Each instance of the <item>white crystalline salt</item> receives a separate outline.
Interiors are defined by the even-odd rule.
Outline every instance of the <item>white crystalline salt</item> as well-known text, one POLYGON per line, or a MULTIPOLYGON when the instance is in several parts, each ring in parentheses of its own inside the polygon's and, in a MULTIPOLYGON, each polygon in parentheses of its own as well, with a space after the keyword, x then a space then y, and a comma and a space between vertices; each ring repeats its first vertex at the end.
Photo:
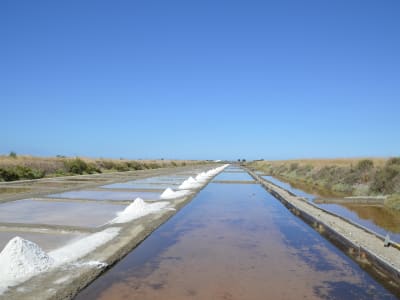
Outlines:
POLYGON ((121 228, 113 227, 114 228, 109 228, 99 232, 95 233, 71 243, 53 251, 49 252, 49 256, 54 259, 54 265, 58 266, 63 264, 72 262, 86 255, 95 250, 95 249, 111 240, 117 236, 121 228))
POLYGON ((52 265, 54 263, 52 258, 47 255, 37 244, 19 237, 15 237, 8 242, 8 243, 0 253, 0 294, 4 292, 8 287, 19 283, 28 279, 38 273, 48 270, 52 265))
POLYGON ((189 183, 197 184, 198 183, 194 178, 190 176, 186 181, 189 183))
POLYGON ((53 261, 38 245, 30 241, 21 238, 17 236, 10 240, 0 254, 0 265, 1 275, 7 275, 13 278, 17 278, 41 272, 47 270, 52 265, 53 261))
POLYGON ((190 194, 191 192, 186 190, 176 191, 172 190, 171 188, 167 188, 160 196, 160 199, 174 199, 184 197, 190 194))
POLYGON ((123 223, 128 222, 146 215, 152 213, 156 212, 166 207, 170 203, 166 202, 147 203, 140 198, 136 198, 130 205, 126 207, 124 211, 117 213, 117 217, 109 223, 123 223))
POLYGON ((6 291, 10 286, 14 286, 25 281, 38 274, 67 263, 75 261, 83 257, 117 236, 120 228, 109 228, 100 232, 95 233, 48 253, 44 251, 36 244, 30 241, 17 237, 10 240, 0 254, 0 295, 6 291))

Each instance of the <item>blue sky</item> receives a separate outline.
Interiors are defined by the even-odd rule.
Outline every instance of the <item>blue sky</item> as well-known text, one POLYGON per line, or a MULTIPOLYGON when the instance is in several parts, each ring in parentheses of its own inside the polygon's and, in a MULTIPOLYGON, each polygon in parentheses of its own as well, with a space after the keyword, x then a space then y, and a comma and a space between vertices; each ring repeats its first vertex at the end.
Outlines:
POLYGON ((15 152, 38 155, 71 155, 100 157, 214 159, 260 158, 273 159, 328 157, 385 156, 400 155, 400 33, 400 1, 341 0, 331 1, 214 1, 31 1, 8 0, 0 2, 0 92, 1 109, 0 153, 15 152))

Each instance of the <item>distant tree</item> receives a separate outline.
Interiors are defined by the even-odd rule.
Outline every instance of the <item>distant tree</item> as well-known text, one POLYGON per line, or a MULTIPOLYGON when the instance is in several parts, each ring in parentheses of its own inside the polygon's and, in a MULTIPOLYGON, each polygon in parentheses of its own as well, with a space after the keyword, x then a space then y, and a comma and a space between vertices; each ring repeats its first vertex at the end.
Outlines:
POLYGON ((242 159, 242 162, 246 162, 246 159, 242 159))
POLYGON ((9 157, 13 158, 17 158, 17 156, 16 152, 12 151, 9 153, 9 157))

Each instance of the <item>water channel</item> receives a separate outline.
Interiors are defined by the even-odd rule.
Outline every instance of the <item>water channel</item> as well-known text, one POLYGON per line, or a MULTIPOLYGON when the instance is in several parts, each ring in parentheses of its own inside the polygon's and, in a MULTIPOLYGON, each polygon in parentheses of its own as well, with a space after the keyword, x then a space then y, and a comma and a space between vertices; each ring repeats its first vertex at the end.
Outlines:
POLYGON ((393 295, 349 258, 302 221, 291 214, 282 204, 269 194, 258 184, 239 184, 236 180, 248 180, 249 175, 234 168, 229 168, 213 180, 224 180, 225 183, 211 183, 205 188, 187 205, 168 221, 160 227, 135 249, 123 259, 79 294, 75 299, 240 299, 397 299, 393 295))
MULTIPOLYGON (((332 212, 369 229, 384 236, 389 232, 391 240, 400 243, 400 212, 389 209, 382 205, 349 204, 322 203, 324 204, 316 204, 320 207, 328 211, 332 212)), ((289 183, 280 180, 271 176, 262 176, 267 180, 293 193, 298 196, 303 197, 311 201, 312 201, 318 197, 323 198, 323 195, 319 195, 316 193, 308 193, 289 183)))

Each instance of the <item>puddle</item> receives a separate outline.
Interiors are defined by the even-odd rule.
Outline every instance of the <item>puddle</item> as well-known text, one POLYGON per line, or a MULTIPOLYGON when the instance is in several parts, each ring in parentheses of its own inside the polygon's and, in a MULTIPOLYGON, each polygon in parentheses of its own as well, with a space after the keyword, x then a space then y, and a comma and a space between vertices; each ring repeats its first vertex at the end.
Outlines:
POLYGON ((26 239, 35 243, 39 245, 42 249, 46 251, 50 251, 65 245, 75 239, 81 238, 85 236, 84 234, 74 233, 39 233, 35 232, 13 231, 0 231, 0 252, 10 240, 16 236, 26 239))
POLYGON ((29 200, 21 200, 0 204, 0 222, 9 223, 39 224, 75 226, 90 227, 96 227, 102 225, 115 217, 117 212, 123 210, 127 206, 121 205, 88 203, 58 202, 29 200))
POLYGON ((333 246, 311 228, 295 217, 278 201, 271 196, 259 185, 246 185, 236 184, 226 185, 212 184, 203 189, 192 201, 167 222, 159 228, 127 256, 78 295, 76 299, 210 299, 313 299, 317 298, 336 299, 396 299, 349 258, 333 246))
POLYGON ((161 193, 149 192, 134 192, 104 191, 97 191, 83 190, 81 191, 74 191, 66 192, 58 194, 53 194, 46 196, 48 197, 74 199, 79 199, 102 200, 113 200, 117 201, 126 200, 133 200, 139 197, 145 200, 155 200, 159 199, 161 193))

